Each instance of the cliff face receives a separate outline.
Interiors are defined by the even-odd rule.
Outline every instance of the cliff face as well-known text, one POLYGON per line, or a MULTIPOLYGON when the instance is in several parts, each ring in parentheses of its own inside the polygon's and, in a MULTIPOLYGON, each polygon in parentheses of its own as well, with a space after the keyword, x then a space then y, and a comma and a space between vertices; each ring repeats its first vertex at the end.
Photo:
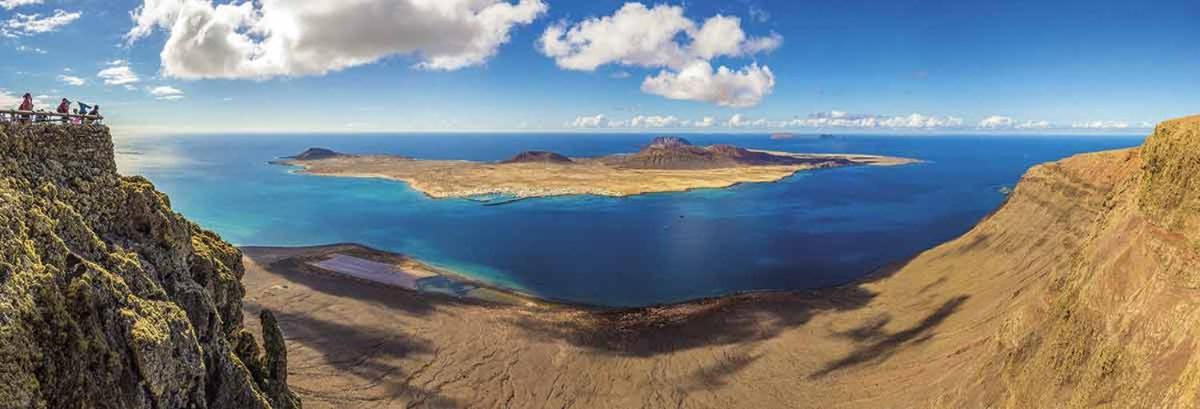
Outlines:
MULTIPOLYGON (((1031 169, 1006 205, 965 237, 925 254, 891 279, 921 282, 950 270, 959 274, 941 287, 972 297, 961 318, 976 321, 976 370, 963 372, 963 383, 942 392, 939 401, 957 402, 946 407, 1108 407, 1131 408, 1200 407, 1200 245, 1200 149, 1200 116, 1161 123, 1142 148, 1082 155, 1031 169)), ((960 349, 972 345, 971 334, 957 335, 960 349)))
POLYGON ((286 408, 301 406, 286 386, 283 341, 269 312, 264 312, 265 354, 242 324, 242 267, 240 251, 170 210, 168 199, 143 178, 117 175, 112 142, 106 126, 0 125, 0 408, 118 407, 123 408, 286 408))

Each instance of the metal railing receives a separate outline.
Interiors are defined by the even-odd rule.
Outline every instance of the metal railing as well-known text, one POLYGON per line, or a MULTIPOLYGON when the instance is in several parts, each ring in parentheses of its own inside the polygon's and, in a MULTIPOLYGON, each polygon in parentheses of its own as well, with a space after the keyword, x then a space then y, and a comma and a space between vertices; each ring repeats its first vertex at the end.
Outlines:
POLYGON ((92 115, 65 113, 37 111, 7 110, 0 110, 0 122, 16 122, 51 123, 55 122, 60 123, 82 123, 87 124, 94 123, 98 123, 105 118, 100 115, 92 115), (78 119, 78 122, 72 122, 71 119, 78 119))

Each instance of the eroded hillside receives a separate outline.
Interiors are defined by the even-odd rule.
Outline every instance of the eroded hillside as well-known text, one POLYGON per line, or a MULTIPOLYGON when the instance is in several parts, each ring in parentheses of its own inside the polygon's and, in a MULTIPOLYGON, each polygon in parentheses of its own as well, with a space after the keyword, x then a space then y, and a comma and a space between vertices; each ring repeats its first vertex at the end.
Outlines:
POLYGON ((242 327, 243 270, 240 251, 171 211, 167 198, 144 179, 117 175, 110 132, 104 126, 0 124, 0 408, 299 408, 299 400, 287 389, 283 340, 270 312, 263 312, 265 353, 261 351, 253 335, 242 327))
POLYGON ((661 308, 614 312, 508 307, 424 296, 328 276, 286 269, 283 260, 312 251, 304 249, 248 252, 248 311, 278 309, 289 338, 293 385, 312 407, 356 407, 803 408, 1042 408, 1083 407, 1150 408, 1200 407, 1200 353, 1200 229, 1200 116, 1162 123, 1143 148, 1083 155, 1030 169, 1006 204, 965 235, 851 287, 806 293, 749 295, 661 308))

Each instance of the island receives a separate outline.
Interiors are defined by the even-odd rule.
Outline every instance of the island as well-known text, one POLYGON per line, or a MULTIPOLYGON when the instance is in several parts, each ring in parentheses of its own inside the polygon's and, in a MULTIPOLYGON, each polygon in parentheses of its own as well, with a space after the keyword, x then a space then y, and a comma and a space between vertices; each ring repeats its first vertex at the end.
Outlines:
POLYGON ((272 163, 301 167, 300 173, 325 176, 379 178, 406 182, 414 189, 432 198, 474 198, 503 197, 513 199, 573 195, 590 195, 616 197, 665 192, 677 192, 699 189, 724 188, 739 184, 775 182, 802 171, 851 166, 892 166, 916 163, 914 159, 858 154, 810 154, 746 149, 730 145, 695 146, 682 137, 657 137, 636 153, 586 158, 571 158, 554 152, 530 151, 520 153, 508 160, 497 162, 481 162, 457 160, 427 160, 395 155, 352 155, 315 147, 299 155, 283 158, 272 163))

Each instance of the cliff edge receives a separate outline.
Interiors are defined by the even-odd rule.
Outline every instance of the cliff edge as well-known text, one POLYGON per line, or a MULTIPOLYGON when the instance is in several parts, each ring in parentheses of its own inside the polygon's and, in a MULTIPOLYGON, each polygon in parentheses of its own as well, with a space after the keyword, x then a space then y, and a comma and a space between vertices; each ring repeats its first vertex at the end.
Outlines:
POLYGON ((111 136, 105 126, 0 124, 0 408, 118 407, 123 408, 300 408, 300 402, 286 386, 286 349, 271 311, 263 311, 265 349, 242 327, 243 269, 240 251, 172 211, 168 199, 143 178, 117 175, 111 136))

